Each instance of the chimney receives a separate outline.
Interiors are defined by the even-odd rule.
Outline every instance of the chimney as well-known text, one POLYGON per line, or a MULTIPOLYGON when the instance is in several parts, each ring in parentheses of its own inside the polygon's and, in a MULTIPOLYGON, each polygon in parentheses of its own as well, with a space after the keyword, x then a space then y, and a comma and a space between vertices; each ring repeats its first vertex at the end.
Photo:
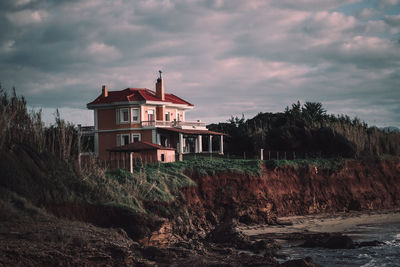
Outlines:
POLYGON ((102 97, 108 97, 108 92, 107 87, 108 86, 104 85, 102 87, 102 97))
POLYGON ((159 71, 160 75, 160 76, 157 80, 156 87, 156 97, 162 100, 163 101, 165 100, 165 96, 164 89, 163 80, 161 76, 161 71, 159 71))

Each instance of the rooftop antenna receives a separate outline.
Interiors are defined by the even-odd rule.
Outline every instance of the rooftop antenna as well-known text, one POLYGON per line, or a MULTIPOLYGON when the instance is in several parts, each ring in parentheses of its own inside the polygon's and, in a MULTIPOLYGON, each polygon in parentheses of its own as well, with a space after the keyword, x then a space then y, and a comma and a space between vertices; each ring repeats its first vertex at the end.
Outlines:
POLYGON ((162 79, 162 72, 163 71, 159 70, 159 76, 160 74, 159 79, 162 79))

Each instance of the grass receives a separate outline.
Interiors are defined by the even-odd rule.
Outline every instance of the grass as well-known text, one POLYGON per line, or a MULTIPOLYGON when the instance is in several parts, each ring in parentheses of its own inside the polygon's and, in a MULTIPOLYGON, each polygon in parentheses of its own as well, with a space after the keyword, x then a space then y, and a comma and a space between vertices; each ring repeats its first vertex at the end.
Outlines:
POLYGON ((280 167, 291 166, 305 167, 312 166, 318 167, 319 169, 324 170, 336 171, 342 169, 344 165, 345 161, 345 159, 341 158, 328 158, 330 159, 322 158, 314 158, 310 159, 306 159, 284 160, 269 160, 265 161, 265 165, 269 168, 271 169, 280 167))
POLYGON ((161 170, 171 173, 189 173, 192 175, 197 175, 198 177, 211 176, 217 175, 223 173, 231 173, 244 174, 256 176, 261 176, 261 170, 260 165, 261 161, 256 160, 229 159, 218 157, 212 157, 214 158, 206 157, 187 157, 181 162, 176 162, 164 164, 161 165, 161 170))

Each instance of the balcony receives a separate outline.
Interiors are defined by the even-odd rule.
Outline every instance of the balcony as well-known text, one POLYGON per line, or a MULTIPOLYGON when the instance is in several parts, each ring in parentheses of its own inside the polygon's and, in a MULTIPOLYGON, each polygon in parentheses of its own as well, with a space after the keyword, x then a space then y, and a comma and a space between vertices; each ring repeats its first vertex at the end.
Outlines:
POLYGON ((160 121, 157 120, 153 121, 142 121, 141 124, 143 128, 150 127, 173 127, 183 129, 206 129, 206 124, 203 122, 198 121, 194 122, 184 121, 160 121))

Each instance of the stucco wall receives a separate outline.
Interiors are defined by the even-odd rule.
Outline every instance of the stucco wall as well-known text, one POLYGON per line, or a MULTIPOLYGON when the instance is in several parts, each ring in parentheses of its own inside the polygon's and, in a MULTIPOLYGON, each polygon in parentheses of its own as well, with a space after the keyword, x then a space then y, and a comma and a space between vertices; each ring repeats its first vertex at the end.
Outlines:
POLYGON ((139 133, 141 136, 141 141, 150 142, 152 142, 152 130, 136 130, 131 131, 127 131, 107 132, 100 132, 99 135, 99 158, 105 160, 107 160, 109 156, 107 149, 113 148, 113 147, 117 146, 117 135, 120 134, 130 134, 130 140, 131 138, 131 134, 135 134, 139 133))
POLYGON ((164 154, 164 161, 162 162, 175 162, 175 150, 163 150, 159 149, 161 150, 157 150, 157 157, 158 161, 162 161, 162 156, 160 155, 164 154))

